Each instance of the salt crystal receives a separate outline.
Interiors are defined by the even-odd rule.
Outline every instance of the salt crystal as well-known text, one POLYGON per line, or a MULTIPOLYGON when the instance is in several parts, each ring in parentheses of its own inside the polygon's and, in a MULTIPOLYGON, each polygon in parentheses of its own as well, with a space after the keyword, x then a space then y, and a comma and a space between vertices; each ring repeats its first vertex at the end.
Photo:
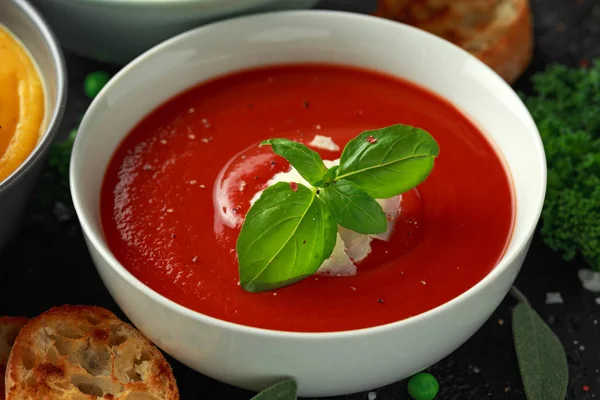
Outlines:
POLYGON ((190 113, 194 113, 195 111, 195 109, 193 108, 189 108, 188 112, 190 113))
POLYGON ((600 297, 598 297, 596 298, 595 299, 596 304, 600 305, 600 297))
POLYGON ((205 185, 201 184, 200 185, 199 187, 203 189, 205 188, 205 185))
POLYGON ((189 183, 190 185, 194 185, 198 182, 195 180, 190 180, 189 183))
POLYGON ((63 222, 69 220, 71 217, 71 213, 69 209, 64 203, 60 202, 56 202, 55 204, 54 202, 53 212, 55 216, 58 221, 63 222))
POLYGON ((423 285, 426 285, 426 281, 421 281, 422 286, 423 285))
POLYGON ((165 144, 167 144, 167 141, 163 139, 162 140, 161 138, 160 143, 164 145, 165 144))
POLYGON ((190 134, 189 133, 188 138, 193 140, 194 139, 197 137, 193 134, 190 134))
POLYGON ((477 374, 481 372, 480 368, 476 367, 473 367, 473 372, 477 374))
POLYGON ((580 280, 583 287, 588 290, 596 293, 600 293, 600 273, 589 269, 580 269, 578 272, 578 276, 580 280))
POLYGON ((560 293, 561 292, 550 292, 546 293, 546 298, 545 303, 549 305, 554 304, 563 304, 563 299, 560 293))
POLYGON ((368 395, 368 400, 375 400, 377 398, 377 394, 374 392, 369 392, 368 395))
POLYGON ((316 125, 316 129, 319 130, 321 129, 321 125, 316 125))

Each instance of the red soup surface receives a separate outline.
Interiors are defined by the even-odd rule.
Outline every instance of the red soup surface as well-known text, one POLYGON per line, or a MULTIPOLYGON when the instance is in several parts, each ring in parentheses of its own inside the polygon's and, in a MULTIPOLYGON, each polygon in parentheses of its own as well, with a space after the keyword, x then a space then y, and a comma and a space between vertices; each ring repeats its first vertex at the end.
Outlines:
MULTIPOLYGON (((469 289, 491 271, 502 256, 509 241, 514 219, 513 195, 509 178, 500 157, 476 126, 447 101, 411 83, 374 72, 339 66, 295 65, 252 70, 221 77, 182 93, 150 113, 120 144, 108 168, 102 188, 101 210, 104 232, 113 254, 131 273, 155 291, 180 304, 212 317, 245 325, 278 330, 314 332, 360 329, 393 322, 424 312, 449 301, 469 289), (440 154, 430 178, 416 189, 402 195, 401 213, 390 241, 372 241, 373 252, 359 264, 356 277, 315 276, 276 291, 250 293, 239 287, 235 245, 250 200, 275 173, 290 169, 288 163, 257 143, 268 138, 285 137, 309 144, 316 134, 330 137, 341 147, 363 130, 379 128, 399 123, 421 127, 433 135, 440 145, 440 154)), ((320 151, 323 159, 336 160, 341 152, 320 151)))

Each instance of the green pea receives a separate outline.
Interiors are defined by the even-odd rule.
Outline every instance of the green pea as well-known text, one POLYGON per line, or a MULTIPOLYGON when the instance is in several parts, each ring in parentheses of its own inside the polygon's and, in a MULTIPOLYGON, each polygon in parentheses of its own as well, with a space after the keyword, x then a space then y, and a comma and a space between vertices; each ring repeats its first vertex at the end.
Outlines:
POLYGON ((84 80, 84 92, 89 98, 93 98, 97 95, 110 79, 110 75, 103 71, 96 71, 87 75, 84 80))
POLYGON ((419 373, 411 378, 408 384, 408 391, 411 397, 416 400, 433 400, 438 393, 439 389, 439 384, 435 377, 428 373, 419 373))

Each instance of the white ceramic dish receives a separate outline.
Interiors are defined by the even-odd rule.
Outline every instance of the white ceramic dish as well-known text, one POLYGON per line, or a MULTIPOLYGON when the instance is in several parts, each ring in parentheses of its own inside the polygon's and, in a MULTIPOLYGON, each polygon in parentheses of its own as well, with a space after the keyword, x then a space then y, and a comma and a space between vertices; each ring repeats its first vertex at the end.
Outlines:
POLYGON ((243 14, 288 9, 312 8, 319 0, 31 0, 44 15, 56 33, 61 43, 65 48, 78 54, 99 61, 123 65, 158 43, 185 31, 216 20, 243 14))
POLYGON ((337 12, 299 11, 246 17, 208 26, 183 34, 154 48, 123 69, 93 102, 81 124, 71 163, 71 186, 74 202, 93 259, 102 279, 117 303, 138 328, 166 352, 203 374, 240 387, 257 390, 282 377, 291 376, 298 380, 301 396, 326 396, 356 392, 378 387, 406 377, 433 364, 456 349, 480 327, 500 303, 512 284, 525 257, 542 208, 546 184, 545 156, 537 129, 525 107, 511 88, 486 66, 462 50, 434 36, 407 26, 372 17, 337 12), (99 212, 99 192, 105 169, 115 148, 133 126, 154 108, 172 96, 197 83, 236 70, 274 63, 328 62, 370 68, 409 79, 447 98, 470 116, 497 145, 513 175, 517 209, 515 230, 506 254, 494 270, 473 288, 448 303, 416 317, 379 327, 336 333, 295 333, 257 329, 218 320, 187 309, 154 292, 131 275, 112 255, 103 236, 99 212))

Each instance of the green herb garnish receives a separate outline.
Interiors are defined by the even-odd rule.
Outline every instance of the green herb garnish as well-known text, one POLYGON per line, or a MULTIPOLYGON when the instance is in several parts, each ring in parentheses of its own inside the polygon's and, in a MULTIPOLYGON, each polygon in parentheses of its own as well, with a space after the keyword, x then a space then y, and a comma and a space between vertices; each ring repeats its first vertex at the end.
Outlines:
POLYGON ((514 341, 522 379, 528 400, 564 400, 566 395, 568 380, 568 367, 565 352, 561 342, 535 311, 525 302, 520 302, 513 311, 512 321, 514 341))
POLYGON ((572 260, 579 254, 596 270, 600 271, 600 179, 600 59, 590 68, 570 68, 559 65, 553 66, 533 77, 534 95, 525 98, 525 102, 537 124, 544 144, 548 167, 548 181, 546 198, 542 218, 541 232, 544 242, 553 249, 560 252, 565 260, 572 260))
POLYGON ((386 215, 379 203, 356 185, 350 181, 341 180, 335 184, 332 184, 320 191, 320 197, 327 206, 337 223, 346 228, 362 234, 373 234, 385 232, 388 226, 386 215))
POLYGON ((385 215, 375 198, 390 198, 412 189, 427 178, 439 153, 439 148, 433 137, 423 130, 403 125, 395 125, 386 128, 364 132, 349 142, 342 152, 340 165, 327 169, 319 155, 302 144, 285 139, 269 139, 260 145, 271 145, 275 153, 287 159, 290 163, 311 186, 295 183, 278 183, 266 189, 248 212, 237 243, 240 283, 245 290, 256 292, 275 289, 295 283, 315 273, 326 259, 330 257, 336 242, 338 225, 362 234, 373 234, 385 232, 388 224, 385 215))
POLYGON ((374 198, 389 198, 405 192, 415 187, 424 181, 430 173, 434 164, 434 158, 438 156, 439 148, 433 137, 421 129, 403 125, 397 125, 377 130, 364 132, 347 144, 342 153, 336 179, 345 179, 354 183, 374 198))
POLYGON ((324 260, 329 257, 335 245, 337 228, 335 222, 315 192, 303 185, 298 185, 295 191, 291 189, 290 184, 281 182, 266 189, 248 213, 237 243, 239 262, 240 283, 248 291, 255 292, 279 288, 299 281, 316 272, 324 260))
POLYGON ((261 145, 271 145, 273 152, 287 159, 303 178, 313 185, 317 185, 327 173, 327 168, 318 153, 299 143, 285 139, 270 139, 261 143, 261 145))
POLYGON ((264 390, 250 400, 297 400, 297 384, 295 380, 289 379, 275 384, 268 388, 264 390))

